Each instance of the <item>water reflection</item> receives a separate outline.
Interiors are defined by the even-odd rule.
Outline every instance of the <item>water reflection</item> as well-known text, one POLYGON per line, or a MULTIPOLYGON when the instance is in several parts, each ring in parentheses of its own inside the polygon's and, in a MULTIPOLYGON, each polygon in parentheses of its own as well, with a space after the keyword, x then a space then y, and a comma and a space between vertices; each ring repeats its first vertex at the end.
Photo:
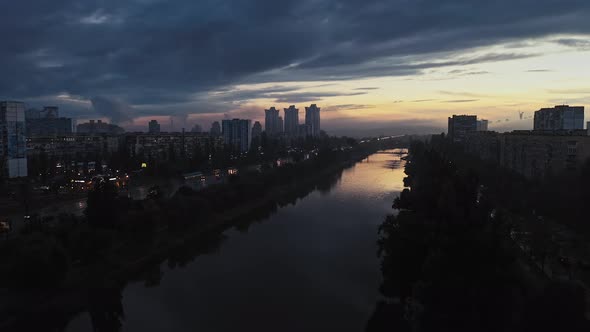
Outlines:
POLYGON ((119 289, 109 288, 93 289, 89 293, 89 313, 91 320, 93 331, 98 332, 115 332, 120 331, 125 317, 123 308, 121 291, 119 289))
POLYGON ((389 153, 374 155, 351 168, 324 178, 318 183, 293 186, 285 196, 240 218, 235 227, 220 235, 196 240, 172 251, 161 264, 154 264, 125 287, 90 292, 88 310, 71 321, 66 331, 121 331, 234 331, 238 330, 277 331, 358 331, 363 330, 379 296, 378 291, 381 275, 376 250, 377 227, 391 210, 391 203, 395 193, 403 189, 403 162, 398 155, 389 153))

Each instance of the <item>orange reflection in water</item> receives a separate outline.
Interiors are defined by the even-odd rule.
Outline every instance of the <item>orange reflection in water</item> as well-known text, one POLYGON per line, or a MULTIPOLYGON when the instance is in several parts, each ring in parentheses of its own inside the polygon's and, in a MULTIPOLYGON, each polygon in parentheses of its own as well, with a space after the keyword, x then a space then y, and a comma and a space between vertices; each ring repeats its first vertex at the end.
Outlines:
POLYGON ((372 155, 368 158, 356 164, 353 168, 346 170, 343 174, 340 185, 342 193, 361 197, 380 198, 384 195, 390 195, 395 192, 400 192, 404 189, 403 180, 406 176, 404 172, 405 161, 401 159, 406 155, 406 150, 400 149, 382 151, 372 155))

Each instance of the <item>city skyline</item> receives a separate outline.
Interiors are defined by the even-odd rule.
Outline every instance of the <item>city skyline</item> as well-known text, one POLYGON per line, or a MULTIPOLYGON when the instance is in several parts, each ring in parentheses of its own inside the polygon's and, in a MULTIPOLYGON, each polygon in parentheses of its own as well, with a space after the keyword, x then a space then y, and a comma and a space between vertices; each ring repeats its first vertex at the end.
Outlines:
MULTIPOLYGON (((284 118, 280 115, 280 110, 273 106, 264 110, 263 122, 265 126, 260 131, 275 136, 281 136, 292 137, 305 135, 318 136, 321 130, 319 122, 320 108, 315 104, 311 104, 310 107, 304 107, 305 111, 302 123, 299 123, 298 109, 293 105, 283 109, 284 118), (288 130, 289 121, 292 128, 288 130)), ((101 119, 89 119, 85 122, 78 122, 74 119, 59 117, 59 106, 44 106, 42 111, 36 108, 28 108, 25 103, 18 101, 9 101, 13 103, 19 103, 24 106, 27 123, 27 131, 33 127, 32 135, 39 136, 66 135, 74 133, 73 129, 82 125, 88 126, 95 123, 114 126, 124 133, 125 128, 120 127, 113 122, 105 121, 101 119), (72 121, 78 125, 71 126, 72 121), (37 127, 45 128, 40 131, 37 127), (54 123, 59 120, 60 124, 54 123), (39 121, 38 125, 35 121, 39 121)), ((557 116, 562 122, 561 110, 571 110, 566 117, 566 125, 562 128, 551 128, 566 130, 570 129, 581 130, 590 128, 589 121, 584 128, 585 106, 560 104, 553 107, 543 107, 534 111, 531 117, 524 112, 518 111, 519 120, 532 120, 531 126, 515 129, 519 130, 544 130, 538 127, 538 115, 544 112, 551 112, 551 117, 557 116), (575 125, 573 124, 574 118, 574 109, 576 116, 575 125)), ((170 133, 189 131, 185 126, 186 122, 181 124, 177 127, 173 126, 174 118, 169 118, 170 125, 166 126, 167 130, 162 130, 158 120, 151 118, 144 128, 135 128, 127 132, 134 133, 144 132, 153 133, 165 132, 170 133)), ((489 120, 480 117, 477 121, 477 131, 488 131, 509 132, 512 130, 503 130, 496 128, 489 129, 489 120)), ((191 132, 203 132, 202 123, 193 122, 191 132)), ((210 127, 220 126, 218 121, 233 120, 227 117, 223 119, 213 119, 210 123, 210 127)), ((260 120, 244 119, 260 124, 260 120)), ((438 133, 437 129, 428 134, 438 133)), ((550 121, 558 121, 557 117, 550 121)), ((212 133, 217 129, 210 129, 211 133, 212 133)), ((450 133, 449 129, 443 132, 450 133)), ((451 117, 457 117, 456 113, 451 117)), ((410 132, 405 134, 416 134, 410 132)), ((372 133, 380 135, 376 132, 372 133)))
POLYGON ((490 120, 490 127, 501 130, 522 129, 532 125, 532 113, 544 105, 569 104, 588 105, 590 97, 585 80, 590 71, 584 64, 590 53, 588 17, 590 4, 583 1, 521 1, 517 3, 502 1, 475 6, 466 1, 391 3, 381 2, 289 1, 279 6, 267 1, 244 3, 228 1, 214 5, 184 2, 166 4, 156 1, 122 4, 109 0, 98 6, 86 3, 74 5, 68 0, 53 5, 39 4, 35 10, 24 4, 1 5, 7 17, 1 22, 10 44, 0 53, 0 69, 13 79, 0 84, 1 100, 22 100, 32 107, 59 105, 63 115, 84 121, 90 119, 109 120, 131 130, 144 127, 153 118, 166 125, 172 116, 175 128, 191 128, 196 121, 208 128, 212 121, 224 118, 249 118, 259 122, 264 117, 257 112, 270 104, 282 109, 294 104, 321 104, 325 112, 323 117, 325 130, 347 134, 353 130, 403 127, 425 132, 445 127, 444 117, 449 114, 475 112, 490 120), (260 56, 260 47, 283 50, 271 59, 260 56), (292 27, 284 27, 286 17, 294 18, 292 27), (526 113, 521 121, 518 111, 526 113))
POLYGON ((590 48, 590 0, 226 0, 204 1, 137 0, 125 1, 26 0, 0 2, 0 293, 0 331, 142 331, 363 331, 367 332, 590 331, 590 231, 587 204, 590 199, 590 48))

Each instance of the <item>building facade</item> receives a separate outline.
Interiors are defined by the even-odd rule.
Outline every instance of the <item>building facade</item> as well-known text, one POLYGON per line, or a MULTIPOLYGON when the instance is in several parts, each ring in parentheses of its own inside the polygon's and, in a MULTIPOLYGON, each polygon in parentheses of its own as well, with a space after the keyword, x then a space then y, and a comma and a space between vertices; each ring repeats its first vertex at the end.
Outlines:
POLYGON ((452 142, 460 143, 464 142, 467 134, 469 132, 477 131, 477 116, 473 115, 454 115, 448 118, 448 135, 452 142))
POLYGON ((0 101, 0 176, 8 178, 26 177, 27 176, 26 133, 25 110, 24 103, 12 101, 0 101))
POLYGON ((193 129, 192 127, 191 132, 196 133, 202 133, 203 131, 202 126, 198 124, 194 124, 193 129))
POLYGON ((298 127, 298 131, 297 136, 301 138, 306 138, 304 137, 312 136, 311 126, 306 124, 300 124, 298 127))
POLYGON ((224 143, 225 145, 230 147, 237 151, 243 152, 247 152, 249 150, 251 141, 251 120, 239 119, 234 119, 230 120, 222 120, 222 132, 224 143))
POLYGON ((25 112, 25 118, 27 121, 33 119, 39 119, 41 116, 41 111, 37 109, 33 108, 31 109, 27 109, 25 112))
POLYGON ((279 134, 280 133, 279 114, 279 110, 274 107, 270 107, 272 108, 265 110, 265 132, 270 136, 274 136, 279 134))
POLYGON ((50 119, 54 119, 59 118, 59 108, 56 106, 45 106, 41 112, 40 113, 40 117, 43 118, 50 119))
POLYGON ((36 136, 60 136, 72 134, 72 118, 59 117, 59 111, 58 107, 52 106, 47 106, 41 111, 30 109, 25 112, 26 126, 26 133, 27 137, 36 136))
POLYGON ((100 120, 97 121, 91 120, 87 123, 77 124, 77 133, 81 134, 90 135, 119 135, 124 133, 125 131, 124 129, 116 125, 103 122, 100 120))
POLYGON ((218 137, 216 136, 221 136, 221 134, 222 132, 220 123, 218 121, 214 121, 216 122, 213 122, 210 130, 210 135, 213 136, 218 137))
POLYGON ((482 159, 494 162, 523 175, 530 178, 539 177, 566 172, 576 172, 590 157, 590 138, 585 130, 574 131, 546 132, 520 130, 502 134, 494 132, 470 132, 466 134, 465 141, 466 150, 472 154, 478 156, 482 159))
POLYGON ((284 122, 282 117, 280 115, 278 118, 278 132, 276 133, 280 134, 284 132, 284 122))
POLYGON ((148 133, 151 134, 159 134, 161 131, 161 127, 159 123, 155 120, 151 120, 148 124, 148 133))
POLYGON ((320 136, 321 127, 320 118, 320 113, 321 109, 317 107, 317 104, 313 104, 309 107, 306 106, 305 123, 310 129, 309 135, 316 137, 320 136))
POLYGON ((53 160, 61 164, 68 164, 68 162, 83 162, 96 161, 96 159, 104 159, 109 155, 118 151, 120 143, 119 137, 112 136, 84 135, 70 135, 66 136, 27 137, 27 155, 31 158, 44 154, 49 160, 53 160))
POLYGON ((252 137, 253 138, 260 137, 262 133, 262 126, 259 121, 256 121, 252 127, 252 133, 251 131, 252 137))
POLYGON ((284 108, 284 131, 288 136, 293 137, 298 136, 299 116, 299 111, 293 104, 288 108, 284 108))
POLYGON ((576 133, 569 135, 558 134, 554 135, 549 134, 541 135, 525 131, 515 131, 513 133, 502 135, 500 143, 500 163, 501 165, 514 170, 528 177, 536 177, 566 172, 576 172, 581 166, 590 156, 590 137, 576 133))
POLYGON ((57 136, 68 135, 72 134, 72 118, 40 118, 38 119, 31 119, 26 121, 27 136, 57 136))
POLYGON ((579 130, 584 129, 584 107, 580 106, 559 105, 552 108, 544 108, 535 112, 534 119, 534 130, 541 131, 572 130, 579 130))
POLYGON ((492 131, 468 131, 465 136, 464 146, 466 151, 477 156, 483 160, 499 163, 500 161, 500 142, 502 134, 492 131))
POLYGON ((483 120, 477 120, 477 126, 476 130, 479 131, 488 131, 488 120, 487 120, 481 119, 483 120))
POLYGON ((207 133, 184 132, 184 133, 137 134, 125 134, 127 149, 131 155, 144 157, 146 161, 151 160, 171 160, 173 156, 192 159, 199 150, 202 153, 223 148, 223 141, 221 137, 212 136, 207 133))

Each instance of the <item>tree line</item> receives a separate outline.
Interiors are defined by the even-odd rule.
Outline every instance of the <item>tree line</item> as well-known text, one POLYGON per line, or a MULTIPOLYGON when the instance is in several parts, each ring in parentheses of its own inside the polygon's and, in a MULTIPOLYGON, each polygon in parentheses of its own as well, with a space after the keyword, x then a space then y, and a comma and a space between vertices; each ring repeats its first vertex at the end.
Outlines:
MULTIPOLYGON (((385 299, 378 303, 374 313, 367 325, 367 331, 537 331, 542 330, 587 331, 589 326, 585 318, 585 293, 580 284, 573 281, 550 279, 523 250, 522 243, 515 234, 521 234, 524 222, 530 221, 532 212, 526 195, 531 188, 526 181, 511 173, 466 156, 443 136, 433 138, 430 143, 415 142, 411 145, 404 182, 407 187, 392 203, 396 213, 388 216, 380 227, 378 243, 383 279, 380 290, 385 299)), ((548 235, 535 230, 527 233, 535 233, 535 259, 543 256, 540 242, 548 235)))

